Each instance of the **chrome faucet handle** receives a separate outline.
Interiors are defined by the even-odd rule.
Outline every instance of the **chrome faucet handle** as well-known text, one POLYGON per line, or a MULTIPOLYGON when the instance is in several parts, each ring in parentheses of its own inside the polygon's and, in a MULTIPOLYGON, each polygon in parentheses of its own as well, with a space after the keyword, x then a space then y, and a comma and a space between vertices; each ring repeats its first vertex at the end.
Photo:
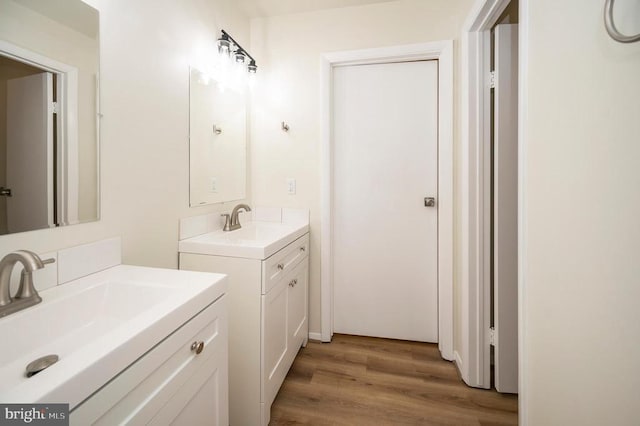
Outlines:
POLYGON ((235 230, 241 228, 239 220, 239 214, 242 209, 246 212, 250 212, 252 211, 250 206, 246 204, 237 204, 233 209, 231 213, 230 225, 229 229, 223 229, 226 231, 235 230))
POLYGON ((223 231, 231 231, 242 228, 239 222, 239 214, 242 209, 247 212, 251 212, 251 207, 246 204, 237 204, 233 209, 230 215, 228 214, 224 214, 220 215, 226 217, 225 225, 224 226, 223 231))
POLYGON ((20 284, 15 296, 15 299, 36 299, 41 302, 41 298, 35 288, 33 280, 33 273, 31 272, 23 271, 21 274, 20 284))
POLYGON ((231 215, 227 213, 223 213, 225 214, 221 214, 220 216, 225 218, 225 222, 224 224, 223 231, 229 231, 231 228, 231 215))
MULTIPOLYGON (((20 284, 15 296, 16 299, 26 299, 31 298, 36 300, 41 301, 41 299, 34 285, 33 278, 33 271, 29 271, 24 269, 21 274, 20 284)), ((38 268, 40 269, 44 268, 44 265, 55 263, 56 259, 54 258, 50 258, 41 260, 42 268, 38 268)), ((35 255, 38 259, 37 255, 35 255)))

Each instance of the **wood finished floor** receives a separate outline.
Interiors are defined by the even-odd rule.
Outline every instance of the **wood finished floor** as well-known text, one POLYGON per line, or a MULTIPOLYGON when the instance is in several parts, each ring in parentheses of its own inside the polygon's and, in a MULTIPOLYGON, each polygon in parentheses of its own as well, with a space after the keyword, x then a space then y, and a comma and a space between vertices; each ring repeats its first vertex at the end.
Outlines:
POLYGON ((291 425, 478 425, 486 426, 517 425, 517 396, 500 394, 494 391, 469 388, 461 380, 453 363, 442 360, 436 345, 412 342, 343 335, 335 335, 331 344, 312 342, 300 351, 272 406, 270 426, 291 425))

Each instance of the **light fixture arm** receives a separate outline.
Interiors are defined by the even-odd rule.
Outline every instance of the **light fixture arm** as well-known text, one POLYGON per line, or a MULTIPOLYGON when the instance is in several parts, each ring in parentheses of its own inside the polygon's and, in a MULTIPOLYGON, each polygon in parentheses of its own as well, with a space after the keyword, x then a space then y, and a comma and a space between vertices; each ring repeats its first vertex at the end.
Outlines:
POLYGON ((239 51, 245 54, 249 59, 255 63, 255 59, 250 55, 248 51, 241 46, 235 39, 224 30, 221 30, 222 34, 228 38, 237 48, 237 51, 239 51))

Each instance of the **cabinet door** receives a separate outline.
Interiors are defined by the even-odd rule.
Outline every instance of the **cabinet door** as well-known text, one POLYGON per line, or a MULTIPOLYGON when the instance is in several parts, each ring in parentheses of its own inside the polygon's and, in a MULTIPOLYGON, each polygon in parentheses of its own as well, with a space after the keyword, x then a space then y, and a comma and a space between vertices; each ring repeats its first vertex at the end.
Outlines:
POLYGON ((173 333, 71 412, 70 421, 71 426, 98 425, 144 424, 165 425, 169 424, 210 425, 228 426, 228 334, 226 296, 223 296, 173 333), (199 354, 191 348, 192 342, 203 342, 203 349, 199 354), (202 416, 196 421, 191 421, 193 413, 202 416))
POLYGON ((288 303, 288 281, 282 280, 264 296, 262 296, 262 311, 263 315, 262 328, 262 384, 261 401, 270 403, 277 392, 289 368, 286 364, 288 341, 287 315, 288 303))
POLYGON ((305 261, 299 264, 296 268, 291 279, 288 282, 288 325, 289 345, 294 354, 298 349, 308 334, 307 308, 308 300, 308 262, 305 261))
POLYGON ((199 426, 229 426, 228 405, 228 379, 226 371, 228 361, 226 357, 211 357, 183 384, 181 388, 177 389, 174 395, 165 406, 161 408, 149 424, 151 426, 180 425, 199 426))

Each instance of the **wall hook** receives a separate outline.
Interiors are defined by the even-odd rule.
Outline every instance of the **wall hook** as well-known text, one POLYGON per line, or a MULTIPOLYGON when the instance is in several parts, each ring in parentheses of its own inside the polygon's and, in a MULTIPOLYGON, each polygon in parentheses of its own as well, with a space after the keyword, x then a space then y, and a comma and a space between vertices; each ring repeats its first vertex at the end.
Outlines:
POLYGON ((217 135, 220 135, 222 132, 222 128, 214 124, 213 127, 213 133, 217 135))
POLYGON ((281 123, 281 127, 284 132, 288 132, 290 129, 289 125, 285 122, 284 121, 281 123))

